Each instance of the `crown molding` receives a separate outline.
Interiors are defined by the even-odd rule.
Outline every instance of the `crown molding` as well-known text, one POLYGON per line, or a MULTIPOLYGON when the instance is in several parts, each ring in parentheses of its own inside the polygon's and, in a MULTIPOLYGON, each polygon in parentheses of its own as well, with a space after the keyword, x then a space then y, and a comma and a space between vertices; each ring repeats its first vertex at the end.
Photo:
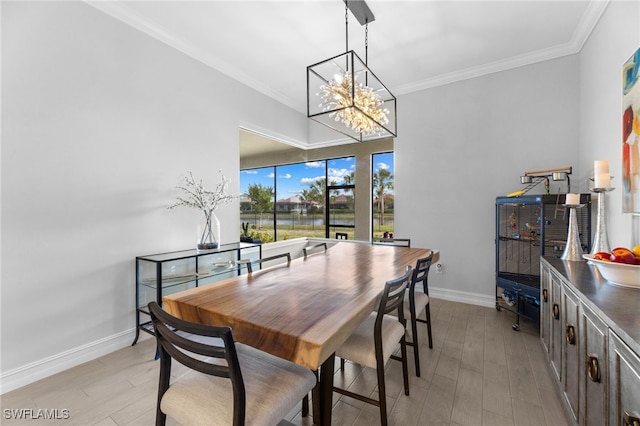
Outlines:
POLYGON ((504 71, 561 57, 579 53, 588 39, 611 0, 591 1, 570 41, 562 45, 536 51, 483 65, 473 67, 400 86, 396 86, 394 91, 399 94, 406 94, 441 86, 465 80, 504 71))
MULTIPOLYGON (((600 18, 611 0, 595 0, 590 2, 570 42, 552 48, 540 50, 510 58, 445 74, 395 87, 394 92, 402 95, 516 68, 561 57, 579 53, 591 34, 600 18)), ((232 65, 213 56, 208 52, 197 48, 185 41, 173 35, 165 28, 144 18, 125 6, 127 2, 117 2, 93 0, 83 0, 89 5, 121 21, 201 62, 271 98, 301 113, 305 113, 304 109, 299 106, 296 101, 285 95, 272 89, 262 82, 252 78, 232 65)), ((328 144, 337 143, 333 141, 328 144)))
POLYGON ((279 92, 275 91, 263 83, 251 77, 232 65, 213 56, 208 52, 198 48, 180 38, 172 35, 170 31, 158 24, 148 20, 126 7, 126 2, 119 2, 92 0, 84 0, 85 3, 142 32, 168 45, 202 63, 230 77, 283 104, 293 108, 295 101, 279 92))

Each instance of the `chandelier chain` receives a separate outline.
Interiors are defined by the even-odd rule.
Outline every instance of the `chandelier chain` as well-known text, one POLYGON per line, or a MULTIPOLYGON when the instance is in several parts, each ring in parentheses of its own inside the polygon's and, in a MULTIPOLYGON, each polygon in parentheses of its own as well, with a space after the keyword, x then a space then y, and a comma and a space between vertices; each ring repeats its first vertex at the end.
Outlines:
POLYGON ((345 0, 345 34, 346 44, 346 48, 345 52, 347 52, 349 51, 348 40, 349 42, 348 33, 348 0, 345 0))
POLYGON ((365 29, 365 65, 368 65, 368 22, 366 22, 365 29))

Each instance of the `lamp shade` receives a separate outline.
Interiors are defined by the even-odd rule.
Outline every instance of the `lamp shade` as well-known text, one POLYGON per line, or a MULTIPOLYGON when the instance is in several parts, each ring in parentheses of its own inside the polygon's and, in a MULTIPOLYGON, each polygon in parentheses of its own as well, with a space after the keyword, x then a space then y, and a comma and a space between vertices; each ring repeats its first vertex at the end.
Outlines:
POLYGON ((360 142, 368 141, 397 136, 397 127, 396 98, 373 73, 354 51, 349 51, 334 57, 307 67, 307 107, 308 117, 360 142))

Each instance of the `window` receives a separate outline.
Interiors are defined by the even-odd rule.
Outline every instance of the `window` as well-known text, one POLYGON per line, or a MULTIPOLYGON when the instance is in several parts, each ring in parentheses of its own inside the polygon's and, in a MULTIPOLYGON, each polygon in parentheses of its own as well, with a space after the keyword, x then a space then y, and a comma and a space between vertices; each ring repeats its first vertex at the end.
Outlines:
POLYGON ((324 200, 322 196, 324 192, 324 177, 325 161, 299 163, 290 165, 276 166, 276 232, 277 241, 301 237, 325 237, 323 216, 324 208, 324 200))
POLYGON ((268 242, 275 240, 274 217, 274 197, 275 193, 274 186, 274 167, 268 167, 259 169, 243 170, 240 174, 240 187, 241 191, 240 206, 240 219, 243 226, 243 233, 252 238, 268 242))
POLYGON ((240 180, 241 193, 240 214, 243 230, 249 237, 266 242, 302 237, 335 237, 336 232, 347 233, 349 239, 354 239, 355 215, 354 192, 355 184, 355 157, 343 158, 285 165, 241 171, 240 180), (329 209, 324 208, 328 202, 329 209))
POLYGON ((329 182, 327 186, 328 219, 327 233, 326 238, 337 238, 337 234, 346 234, 346 239, 355 239, 355 157, 327 160, 327 175, 329 178, 329 182))
POLYGON ((373 203, 372 208, 372 228, 374 238, 379 238, 387 236, 392 238, 394 230, 394 156, 393 152, 372 154, 372 199, 373 203))

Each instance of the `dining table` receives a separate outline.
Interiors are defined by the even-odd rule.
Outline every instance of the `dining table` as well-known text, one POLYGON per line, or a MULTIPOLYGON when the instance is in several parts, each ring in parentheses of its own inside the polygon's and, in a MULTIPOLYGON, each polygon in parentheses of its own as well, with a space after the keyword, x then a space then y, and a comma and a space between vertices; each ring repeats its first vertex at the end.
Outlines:
POLYGON ((413 267, 418 259, 428 257, 433 251, 435 264, 439 252, 435 250, 346 241, 328 244, 329 248, 288 262, 226 279, 216 283, 163 296, 163 307, 169 313, 184 320, 202 324, 231 327, 234 340, 251 346, 318 372, 319 378, 314 396, 320 401, 314 401, 314 424, 331 425, 331 417, 335 352, 374 309, 386 281, 403 275, 408 265, 413 267))

